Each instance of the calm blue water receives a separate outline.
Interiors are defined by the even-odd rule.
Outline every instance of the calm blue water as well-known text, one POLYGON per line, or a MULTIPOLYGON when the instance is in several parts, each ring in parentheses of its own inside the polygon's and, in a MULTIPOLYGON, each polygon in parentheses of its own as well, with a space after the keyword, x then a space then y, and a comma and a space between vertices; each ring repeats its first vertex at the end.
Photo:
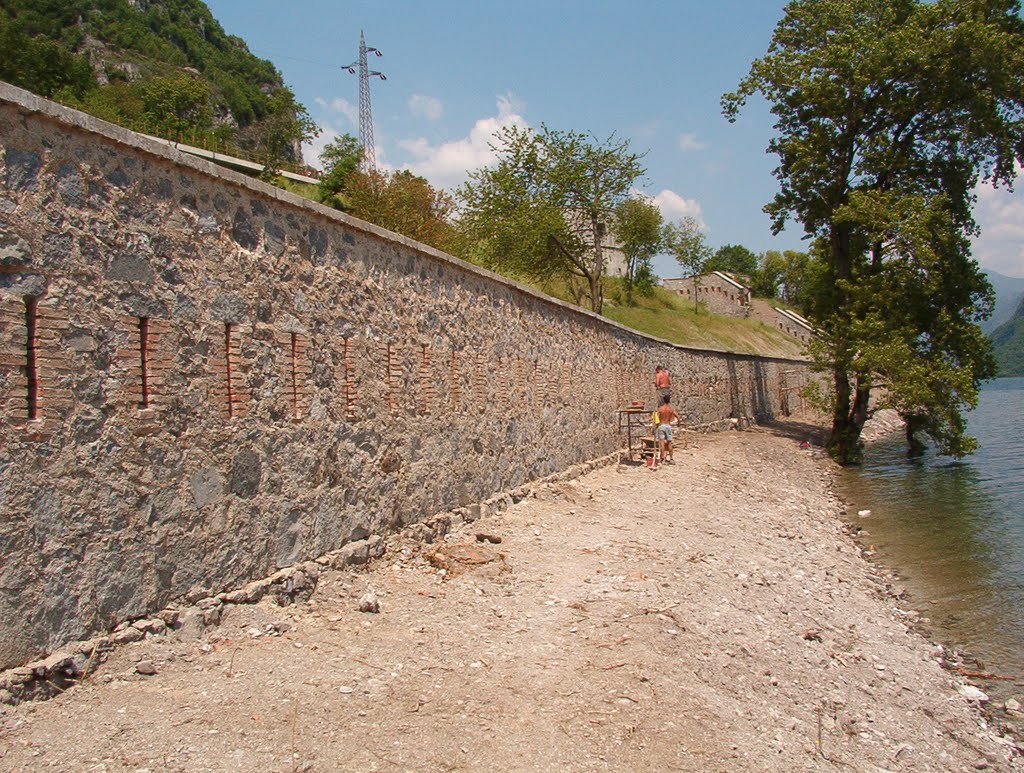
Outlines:
POLYGON ((860 470, 843 470, 839 488, 852 507, 850 519, 870 532, 864 541, 875 545, 881 562, 898 573, 912 598, 903 604, 930 618, 933 638, 956 645, 979 657, 987 670, 1024 680, 1024 378, 994 380, 983 388, 978 408, 969 415, 969 433, 980 440, 981 449, 959 462, 930 451, 921 459, 908 460, 903 433, 869 446, 865 464, 860 470), (855 512, 870 508, 871 517, 860 519, 855 512))

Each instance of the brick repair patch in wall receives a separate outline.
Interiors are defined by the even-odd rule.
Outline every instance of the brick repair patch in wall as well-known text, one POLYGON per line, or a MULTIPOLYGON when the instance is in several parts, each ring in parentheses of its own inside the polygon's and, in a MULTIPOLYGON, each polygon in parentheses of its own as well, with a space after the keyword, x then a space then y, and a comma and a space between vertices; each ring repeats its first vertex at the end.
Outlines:
POLYGON ((74 403, 68 382, 74 372, 62 347, 61 338, 67 327, 67 316, 51 304, 38 296, 13 297, 7 296, 0 306, 0 382, 6 382, 2 393, 6 398, 2 412, 10 426, 30 430, 30 439, 43 439, 59 425, 74 403))
POLYGON ((529 404, 530 396, 530 389, 529 370, 530 364, 527 358, 523 356, 518 356, 517 381, 517 385, 518 401, 520 405, 525 405, 529 404))
POLYGON ((10 297, 0 297, 0 410, 0 423, 5 425, 19 420, 24 421, 27 413, 25 401, 25 380, 24 376, 26 341, 24 322, 24 309, 20 300, 10 297))
POLYGON ((461 389, 459 367, 459 352, 452 349, 449 369, 448 386, 449 403, 450 407, 453 411, 458 411, 461 407, 461 389))
POLYGON ((499 356, 496 360, 494 372, 494 377, 495 393, 494 397, 495 401, 498 405, 503 406, 508 403, 508 394, 509 390, 507 381, 508 375, 508 368, 507 366, 508 358, 499 356))
MULTIPOLYGON (((170 329, 170 321, 151 317, 126 316, 121 318, 121 332, 123 344, 116 349, 116 358, 125 375, 121 404, 125 409, 136 409, 143 420, 156 419, 156 411, 162 408, 165 400, 165 379, 168 372, 173 366, 173 358, 165 341, 170 329)), ((156 431, 155 424, 151 431, 156 431)))
POLYGON ((33 297, 26 297, 24 301, 25 305, 25 328, 26 332, 25 361, 24 369, 25 375, 25 418, 31 422, 39 418, 39 401, 40 397, 37 346, 38 300, 33 297))
POLYGON ((393 415, 399 414, 402 371, 399 357, 393 344, 387 343, 384 347, 384 360, 385 370, 384 377, 385 397, 389 412, 393 415))
POLYGON ((225 399, 223 404, 229 419, 235 416, 234 406, 235 394, 234 383, 237 360, 234 355, 233 336, 234 331, 231 323, 224 322, 224 345, 223 349, 224 357, 223 386, 225 399))
POLYGON ((292 332, 288 340, 289 352, 289 386, 292 417, 297 420, 308 414, 310 398, 310 382, 312 370, 308 355, 308 339, 300 333, 292 332))
POLYGON ((342 361, 343 367, 343 389, 345 405, 345 419, 349 421, 356 419, 356 378, 352 350, 351 337, 346 335, 343 339, 342 361))
POLYGON ((210 367, 216 379, 211 395, 219 414, 228 419, 240 418, 248 412, 249 395, 243 386, 240 351, 241 347, 241 332, 237 323, 224 322, 218 325, 211 326, 210 342, 211 346, 210 367))
POLYGON ((293 331, 275 330, 273 336, 277 349, 276 357, 279 382, 279 399, 282 403, 286 415, 294 421, 298 421, 308 415, 311 395, 310 385, 312 370, 308 354, 309 340, 305 334, 293 331))
POLYGON ((140 368, 141 373, 140 386, 141 391, 139 407, 143 409, 149 408, 152 403, 150 375, 151 370, 150 359, 151 347, 149 317, 140 317, 138 321, 139 350, 140 368))
POLYGON ((474 391, 475 389, 474 397, 478 404, 482 405, 487 402, 487 368, 485 356, 483 352, 479 351, 476 354, 474 371, 473 375, 474 391))
POLYGON ((430 345, 423 342, 420 346, 420 362, 418 378, 420 386, 420 413, 423 415, 431 415, 436 393, 432 377, 430 354, 430 345))

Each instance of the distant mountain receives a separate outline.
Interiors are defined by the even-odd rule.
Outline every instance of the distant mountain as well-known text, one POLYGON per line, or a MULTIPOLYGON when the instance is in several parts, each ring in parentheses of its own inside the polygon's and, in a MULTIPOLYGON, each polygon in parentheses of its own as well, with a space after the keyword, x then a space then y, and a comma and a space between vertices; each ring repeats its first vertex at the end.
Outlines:
POLYGON ((1024 300, 1022 300, 1011 319, 999 326, 991 335, 1000 376, 1024 376, 1024 300))
POLYGON ((985 272, 996 293, 996 302, 992 316, 980 325, 983 332, 990 334, 998 327, 1009 320, 1014 314, 1024 296, 1024 279, 1006 276, 987 269, 985 272))

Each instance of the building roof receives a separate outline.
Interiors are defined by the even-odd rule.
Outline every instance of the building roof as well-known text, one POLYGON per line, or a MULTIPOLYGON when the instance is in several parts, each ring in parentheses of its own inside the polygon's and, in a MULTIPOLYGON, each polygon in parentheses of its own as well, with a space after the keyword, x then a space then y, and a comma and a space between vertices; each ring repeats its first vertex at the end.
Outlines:
MULTIPOLYGON (((740 282, 728 273, 719 271, 714 271, 700 276, 716 276, 724 280, 739 289, 744 291, 749 292, 750 288, 740 282)), ((668 282, 691 281, 696 277, 692 276, 682 277, 663 278, 663 283, 668 282)))
POLYGON ((810 322, 795 312, 779 307, 773 307, 776 311, 800 326, 805 328, 810 332, 814 332, 814 327, 810 322))
POLYGON ((749 292, 749 288, 741 283, 729 274, 721 271, 713 271, 711 273, 724 279, 739 289, 749 292))

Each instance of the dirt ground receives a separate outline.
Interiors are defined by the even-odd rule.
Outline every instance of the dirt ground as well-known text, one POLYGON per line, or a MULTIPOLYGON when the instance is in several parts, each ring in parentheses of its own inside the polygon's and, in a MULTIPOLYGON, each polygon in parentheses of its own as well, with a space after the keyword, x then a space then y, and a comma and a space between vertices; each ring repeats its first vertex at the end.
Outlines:
POLYGON ((386 556, 363 571, 325 572, 311 601, 282 609, 268 601, 230 608, 221 626, 198 641, 163 635, 117 649, 95 675, 52 701, 0 708, 0 771, 653 770, 730 771, 1022 769, 1007 738, 997 739, 952 675, 938 666, 938 650, 911 630, 914 614, 845 532, 822 452, 798 449, 803 427, 777 427, 696 437, 659 471, 625 465, 608 467, 571 482, 546 485, 504 513, 469 524, 437 546, 396 542, 386 556), (358 611, 370 591, 380 603, 379 613, 358 611), (500 544, 476 543, 477 532, 501 537, 500 544))

